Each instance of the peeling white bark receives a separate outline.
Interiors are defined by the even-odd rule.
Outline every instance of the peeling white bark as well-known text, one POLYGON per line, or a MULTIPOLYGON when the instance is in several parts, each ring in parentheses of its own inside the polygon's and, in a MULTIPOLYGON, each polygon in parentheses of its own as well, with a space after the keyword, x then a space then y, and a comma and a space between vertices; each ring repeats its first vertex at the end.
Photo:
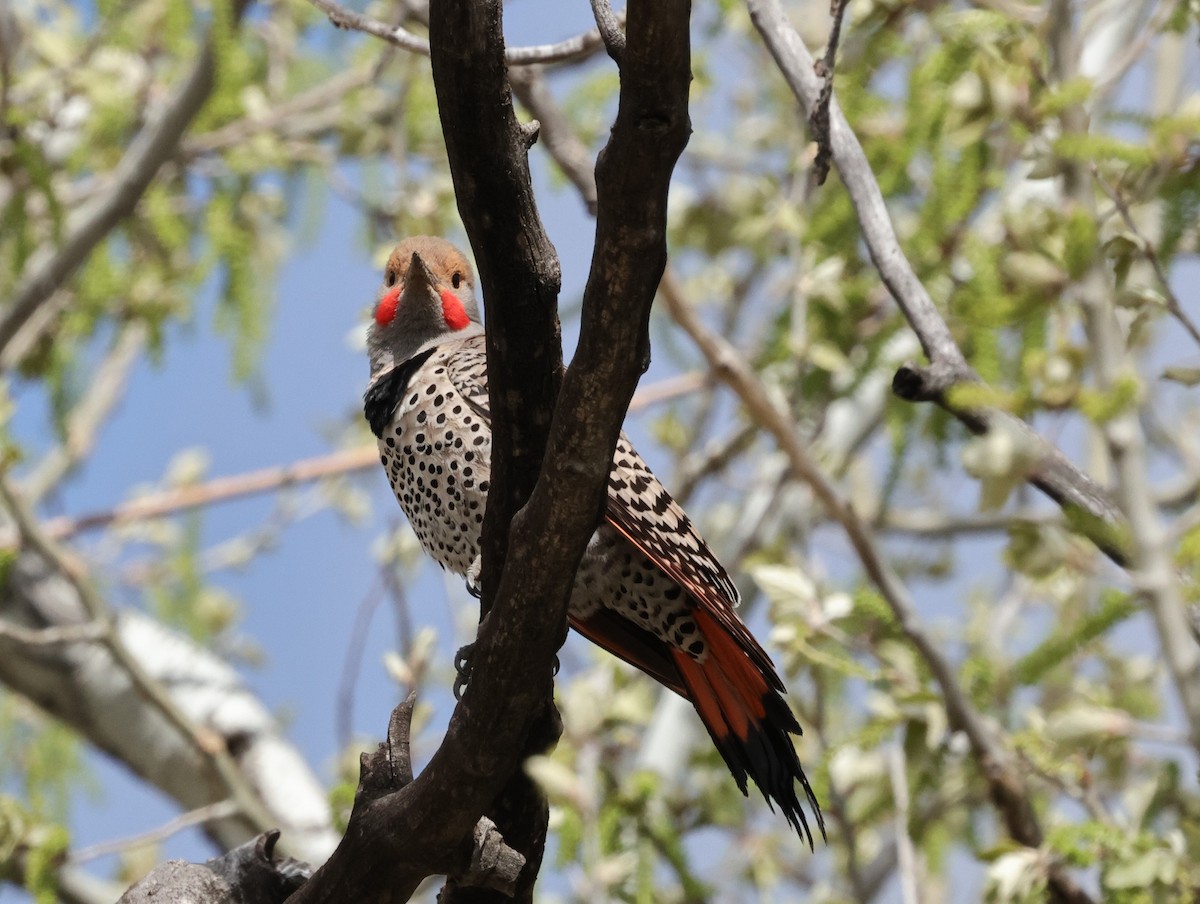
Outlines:
MULTIPOLYGON (((282 832, 281 844, 293 855, 316 865, 324 861, 337 843, 325 790, 297 750, 286 739, 264 705, 244 684, 237 672, 215 655, 137 612, 124 612, 118 620, 118 636, 151 677, 161 683, 180 710, 217 744, 228 749, 282 832)), ((0 682, 31 700, 189 810, 220 801, 223 786, 204 753, 142 695, 102 642, 93 640, 34 645, 0 634, 0 682)), ((87 615, 74 587, 33 552, 22 552, 11 565, 0 593, 0 619, 33 630, 86 624, 87 615)), ((261 830, 243 816, 233 816, 208 823, 206 831, 223 850, 237 846, 261 830)))

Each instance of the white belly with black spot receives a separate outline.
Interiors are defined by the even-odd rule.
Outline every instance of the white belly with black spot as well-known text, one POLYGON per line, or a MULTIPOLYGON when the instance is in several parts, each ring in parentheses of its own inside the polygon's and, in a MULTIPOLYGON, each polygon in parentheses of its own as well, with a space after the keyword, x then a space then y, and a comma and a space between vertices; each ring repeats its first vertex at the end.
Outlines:
MULTIPOLYGON (((478 556, 490 474, 491 426, 466 402, 447 376, 445 356, 439 352, 430 357, 413 376, 391 421, 378 440, 381 459, 398 500, 424 549, 445 569, 463 575, 478 556)), ((578 571, 570 606, 573 617, 585 619, 602 607, 617 612, 669 644, 702 658, 705 650, 683 589, 607 522, 595 531, 578 571)))

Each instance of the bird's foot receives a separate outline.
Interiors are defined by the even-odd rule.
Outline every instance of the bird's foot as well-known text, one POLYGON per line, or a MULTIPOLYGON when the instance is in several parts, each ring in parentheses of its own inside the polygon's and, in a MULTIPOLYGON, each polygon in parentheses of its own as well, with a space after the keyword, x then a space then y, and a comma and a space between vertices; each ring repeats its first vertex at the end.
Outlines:
POLYGON ((454 666, 456 675, 453 686, 453 693, 456 700, 461 700, 471 674, 471 658, 474 651, 475 643, 473 642, 459 648, 454 657, 454 666))
POLYGON ((465 575, 466 588, 469 594, 477 599, 481 598, 482 594, 482 587, 480 581, 481 577, 482 563, 481 555, 477 555, 468 568, 465 575))
MULTIPOLYGON (((453 686, 453 692, 456 700, 461 700, 471 676, 472 670, 472 660, 477 642, 471 642, 461 647, 456 651, 453 662, 456 674, 453 686)), ((552 670, 552 677, 556 677, 560 670, 560 661, 557 654, 553 657, 552 670)), ((480 622, 477 632, 482 631, 486 619, 480 622)))

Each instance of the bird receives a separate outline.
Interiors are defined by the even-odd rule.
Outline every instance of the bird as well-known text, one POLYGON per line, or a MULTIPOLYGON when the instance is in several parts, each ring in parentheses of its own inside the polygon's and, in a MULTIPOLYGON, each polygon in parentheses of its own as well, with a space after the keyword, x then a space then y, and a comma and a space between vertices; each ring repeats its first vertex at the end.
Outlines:
MULTIPOLYGON (((818 800, 801 766, 792 737, 802 729, 783 696, 785 688, 770 658, 735 612, 740 596, 730 577, 688 518, 622 432, 615 450, 603 522, 596 527, 577 572, 569 604, 569 624, 575 631, 690 701, 744 796, 748 777, 812 849, 813 834, 795 786, 800 785, 823 839, 827 833, 818 800)), ((484 326, 476 300, 474 272, 463 252, 441 237, 419 236, 402 239, 389 256, 366 336, 371 375, 364 396, 364 415, 377 441, 381 462, 398 501, 425 551, 447 571, 465 577, 468 588, 478 596, 481 538, 490 472, 491 439, 484 326)))

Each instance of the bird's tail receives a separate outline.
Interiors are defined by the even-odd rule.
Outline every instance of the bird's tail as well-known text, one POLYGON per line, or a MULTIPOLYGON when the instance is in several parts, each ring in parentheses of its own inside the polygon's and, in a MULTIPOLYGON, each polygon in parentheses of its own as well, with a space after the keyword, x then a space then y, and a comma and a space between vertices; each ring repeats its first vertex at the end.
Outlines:
POLYGON ((789 823, 813 847, 813 835, 796 792, 796 781, 802 786, 821 835, 825 838, 825 826, 819 804, 800 764, 790 735, 801 735, 801 728, 780 693, 781 684, 771 667, 765 653, 752 658, 726 626, 700 607, 692 611, 706 644, 706 654, 699 661, 678 648, 670 651, 688 696, 743 793, 747 793, 747 775, 754 781, 772 808, 776 803, 789 823))

